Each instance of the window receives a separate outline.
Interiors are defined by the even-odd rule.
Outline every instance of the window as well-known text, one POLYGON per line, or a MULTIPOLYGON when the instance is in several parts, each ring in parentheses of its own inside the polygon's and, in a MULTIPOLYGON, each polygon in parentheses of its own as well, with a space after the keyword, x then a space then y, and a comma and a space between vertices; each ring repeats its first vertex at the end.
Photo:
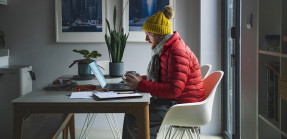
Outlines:
POLYGON ((222 50, 222 63, 223 67, 222 68, 225 74, 223 78, 223 93, 222 98, 223 102, 222 106, 223 118, 222 120, 223 124, 223 133, 226 138, 231 138, 240 139, 240 21, 241 23, 240 14, 240 0, 223 0, 222 5, 222 45, 223 43, 222 50))

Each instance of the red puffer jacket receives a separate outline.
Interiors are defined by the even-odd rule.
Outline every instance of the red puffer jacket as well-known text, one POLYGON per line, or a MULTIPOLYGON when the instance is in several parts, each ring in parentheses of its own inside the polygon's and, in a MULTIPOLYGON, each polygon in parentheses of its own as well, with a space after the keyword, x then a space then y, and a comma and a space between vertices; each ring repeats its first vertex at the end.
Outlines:
POLYGON ((144 92, 150 92, 151 95, 154 96, 165 99, 171 99, 176 100, 177 103, 183 103, 198 102, 204 100, 203 82, 200 70, 200 66, 196 57, 186 44, 181 39, 178 32, 174 32, 174 35, 164 44, 163 49, 160 56, 160 78, 159 82, 155 82, 147 81, 144 77, 140 82, 137 88, 137 90, 144 92))

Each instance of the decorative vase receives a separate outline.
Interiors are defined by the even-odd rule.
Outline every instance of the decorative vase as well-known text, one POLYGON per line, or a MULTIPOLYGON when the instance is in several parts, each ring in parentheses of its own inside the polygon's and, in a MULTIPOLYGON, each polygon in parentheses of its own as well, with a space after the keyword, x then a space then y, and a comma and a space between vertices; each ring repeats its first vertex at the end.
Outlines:
POLYGON ((124 63, 123 62, 119 63, 115 63, 109 62, 109 75, 112 77, 122 77, 124 73, 124 63))
POLYGON ((91 76, 91 67, 90 69, 89 64, 86 64, 78 63, 78 75, 84 77, 91 76))

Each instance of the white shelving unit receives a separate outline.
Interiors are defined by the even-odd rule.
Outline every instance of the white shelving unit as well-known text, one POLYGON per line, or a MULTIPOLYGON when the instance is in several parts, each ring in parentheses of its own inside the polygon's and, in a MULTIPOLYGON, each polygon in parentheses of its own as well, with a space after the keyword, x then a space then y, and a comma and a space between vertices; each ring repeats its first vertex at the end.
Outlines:
POLYGON ((26 94, 32 91, 32 79, 30 75, 29 71, 32 71, 32 66, 20 65, 9 65, 4 67, 0 67, 0 112, 1 110, 0 119, 0 139, 7 139, 12 138, 12 129, 13 107, 11 101, 12 100, 18 97, 26 94))
POLYGON ((259 35, 258 44, 258 76, 258 138, 263 139, 275 138, 278 139, 287 139, 287 102, 283 100, 280 96, 280 91, 278 90, 279 78, 287 78, 287 0, 258 0, 259 4, 259 8, 258 37, 259 35))

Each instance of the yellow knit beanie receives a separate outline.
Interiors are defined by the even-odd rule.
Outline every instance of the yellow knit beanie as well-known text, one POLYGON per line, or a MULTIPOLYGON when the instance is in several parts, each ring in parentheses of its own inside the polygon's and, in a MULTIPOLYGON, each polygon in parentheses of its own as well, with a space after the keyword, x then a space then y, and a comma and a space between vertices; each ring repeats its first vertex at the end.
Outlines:
POLYGON ((172 33, 171 26, 170 18, 171 20, 174 16, 174 13, 172 7, 170 6, 166 6, 163 12, 158 12, 153 15, 146 20, 143 26, 143 31, 151 32, 156 34, 165 35, 172 33))

